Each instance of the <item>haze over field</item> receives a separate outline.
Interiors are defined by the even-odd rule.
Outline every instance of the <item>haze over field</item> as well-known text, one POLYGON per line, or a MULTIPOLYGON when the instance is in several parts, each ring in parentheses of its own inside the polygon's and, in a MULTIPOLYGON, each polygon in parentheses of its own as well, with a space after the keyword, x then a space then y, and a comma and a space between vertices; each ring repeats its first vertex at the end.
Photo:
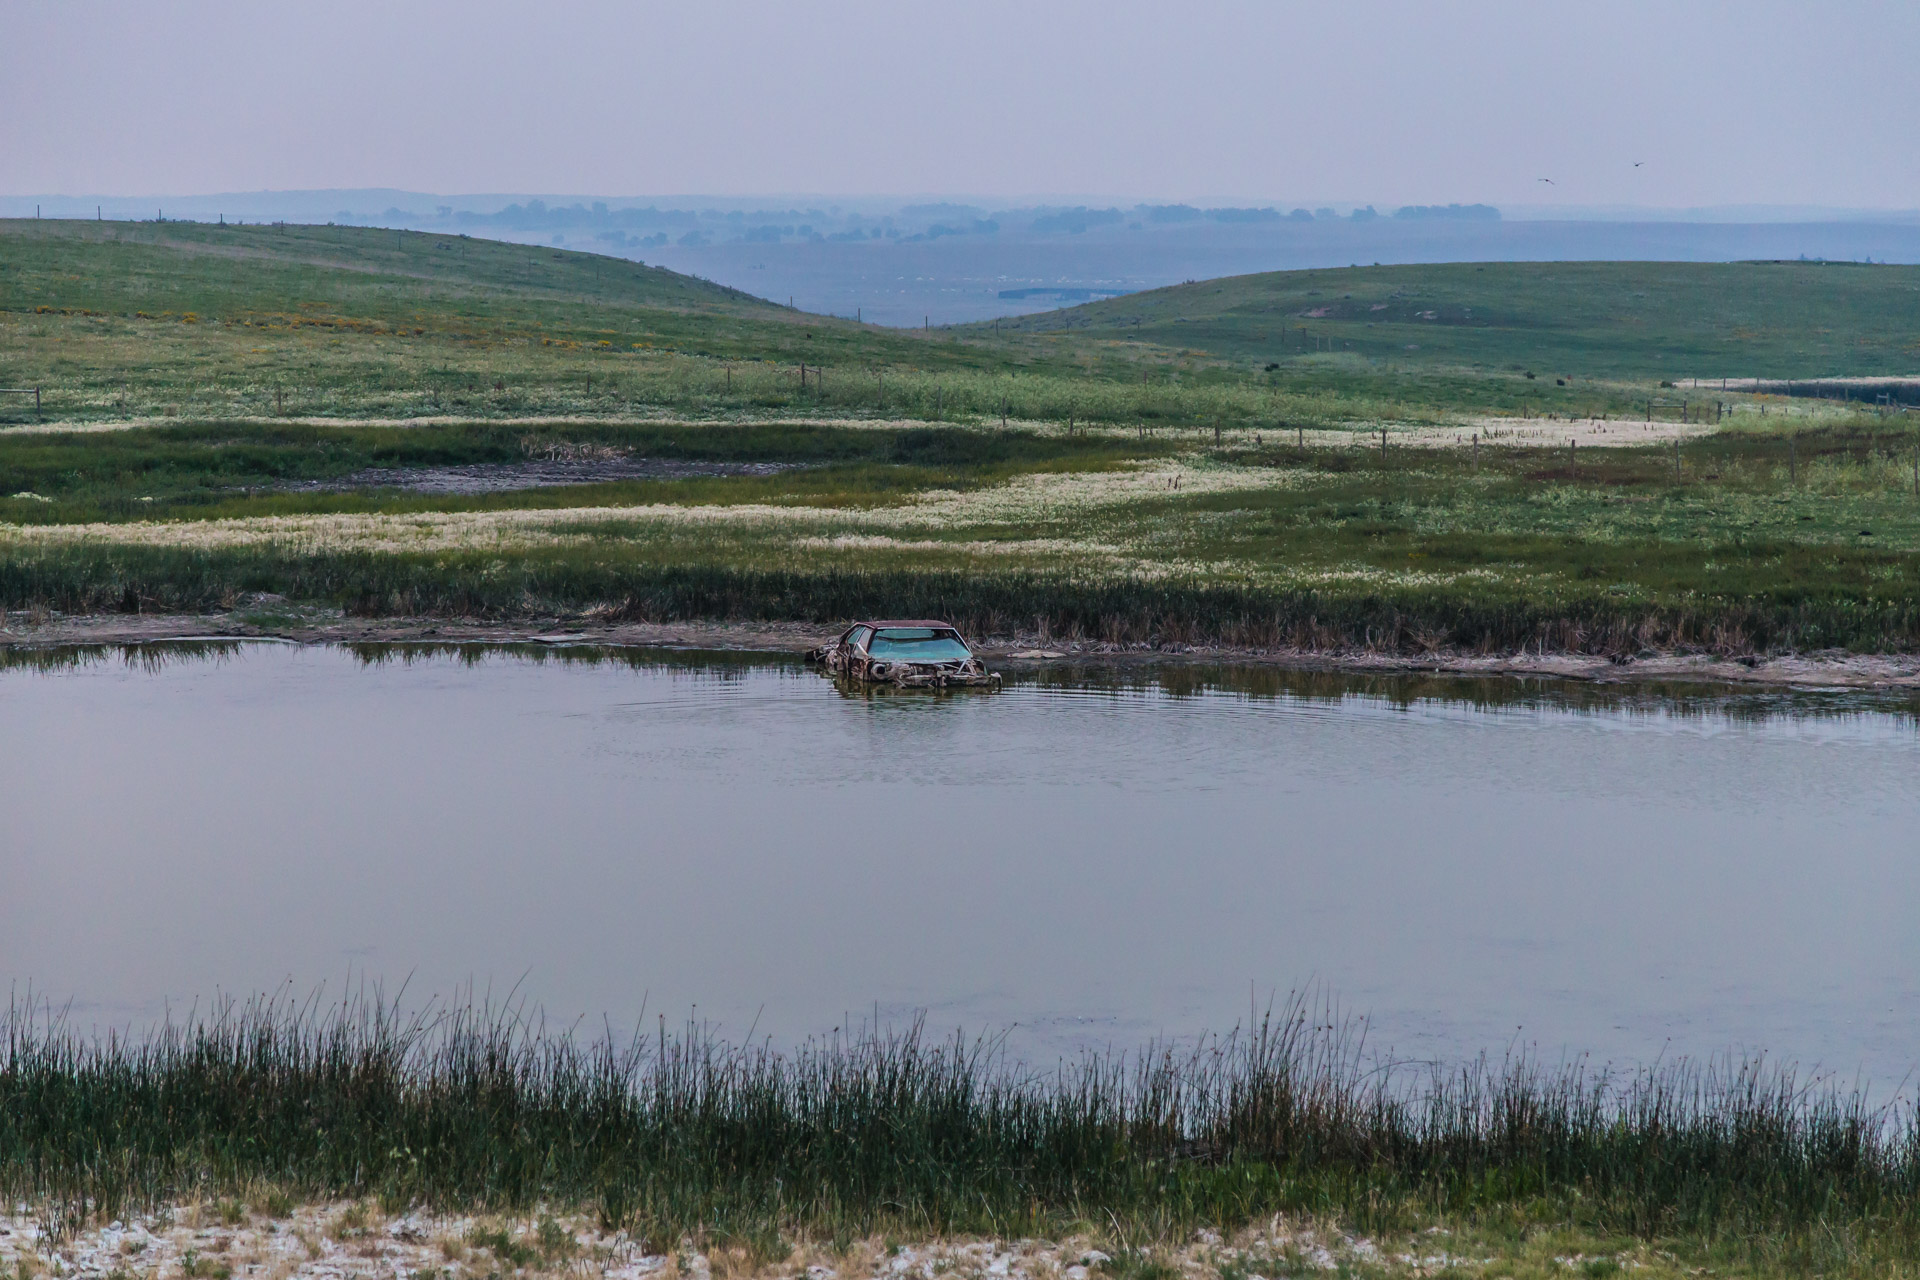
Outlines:
POLYGON ((1219 275, 1380 262, 1795 258, 1920 262, 1920 193, 1907 153, 1920 99, 1910 78, 1852 73, 1806 51, 1867 34, 1884 49, 1920 44, 1920 22, 1911 6, 1867 0, 1828 6, 1613 4, 1597 12, 1496 1, 1441 7, 1387 0, 1332 7, 1208 2, 1182 8, 1177 23, 1144 3, 978 4, 939 11, 850 2, 809 9, 803 21, 766 5, 575 4, 549 13, 514 3, 132 8, 26 0, 9 8, 8 32, 31 51, 0 84, 8 163, 0 176, 0 216, 282 220, 444 230, 639 259, 813 310, 900 326, 975 321, 1219 275))
POLYGON ((1550 6, 1512 0, 1446 5, 1380 0, 1335 5, 1067 0, 1041 6, 998 0, 935 8, 862 2, 791 8, 756 3, 639 4, 586 0, 555 9, 514 1, 128 6, 90 0, 13 0, 4 23, 13 60, 0 86, 7 155, 0 195, 167 192, 383 186, 441 191, 935 193, 1025 199, 1334 203, 1688 207, 1757 204, 1890 209, 1920 206, 1910 152, 1920 92, 1912 77, 1874 69, 1876 53, 1920 47, 1920 10, 1899 0, 1550 6))
POLYGON ((1755 221, 1515 218, 1492 206, 1203 206, 1133 201, 1099 207, 822 196, 794 198, 453 196, 379 189, 123 198, 0 198, 0 216, 126 220, 285 221, 424 230, 622 257, 706 278, 785 305, 897 327, 961 323, 1024 314, 1191 280, 1291 269, 1377 264, 1506 261, 1714 261, 1803 258, 1902 263, 1920 262, 1920 215, 1755 221))

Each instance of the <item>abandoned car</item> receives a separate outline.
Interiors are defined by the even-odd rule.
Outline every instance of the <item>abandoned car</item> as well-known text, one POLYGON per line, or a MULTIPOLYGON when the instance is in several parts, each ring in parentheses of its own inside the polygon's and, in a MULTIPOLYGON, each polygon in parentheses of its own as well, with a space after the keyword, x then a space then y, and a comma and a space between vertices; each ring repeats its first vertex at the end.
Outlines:
POLYGON ((888 684, 910 688, 964 686, 999 687, 1000 674, 987 671, 952 625, 937 620, 888 620, 857 623, 837 638, 807 653, 808 660, 822 665, 828 672, 857 682, 888 684))

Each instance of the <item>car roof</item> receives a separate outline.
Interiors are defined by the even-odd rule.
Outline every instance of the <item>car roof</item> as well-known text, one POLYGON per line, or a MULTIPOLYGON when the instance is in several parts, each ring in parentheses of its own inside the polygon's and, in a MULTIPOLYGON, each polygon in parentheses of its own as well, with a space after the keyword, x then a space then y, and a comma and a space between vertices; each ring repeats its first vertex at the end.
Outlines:
POLYGON ((865 620, 852 624, 856 627, 865 626, 877 629, 894 628, 927 628, 957 630, 952 624, 943 621, 926 619, 914 620, 891 619, 889 620, 865 620))

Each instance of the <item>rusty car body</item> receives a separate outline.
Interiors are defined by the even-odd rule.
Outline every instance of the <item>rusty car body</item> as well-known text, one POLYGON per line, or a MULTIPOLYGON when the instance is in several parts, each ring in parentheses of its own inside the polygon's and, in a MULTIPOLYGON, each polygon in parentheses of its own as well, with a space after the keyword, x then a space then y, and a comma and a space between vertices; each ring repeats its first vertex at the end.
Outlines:
POLYGON ((860 683, 893 685, 901 688, 998 687, 1002 677, 987 670, 953 626, 940 620, 874 620, 855 623, 837 638, 808 652, 807 658, 837 677, 860 683))

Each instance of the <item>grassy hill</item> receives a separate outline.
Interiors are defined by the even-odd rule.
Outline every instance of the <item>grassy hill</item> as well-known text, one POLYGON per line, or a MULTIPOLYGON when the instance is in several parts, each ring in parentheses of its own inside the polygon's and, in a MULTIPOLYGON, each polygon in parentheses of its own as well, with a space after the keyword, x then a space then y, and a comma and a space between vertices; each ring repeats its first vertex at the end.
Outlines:
POLYGON ((196 312, 211 317, 241 310, 272 315, 289 309, 290 299, 309 310, 327 309, 400 324, 420 314, 539 317, 554 302, 602 313, 668 309, 718 316, 787 312, 739 291, 622 259, 449 235, 331 226, 11 220, 0 224, 7 252, 0 264, 0 299, 9 310, 39 305, 105 311, 196 312))
MULTIPOLYGON (((361 228, 0 220, 0 385, 43 386, 46 420, 329 418, 386 419, 811 414, 980 422, 1008 419, 1117 426, 1450 424, 1484 415, 1622 416, 1661 380, 1693 376, 1801 377, 1920 369, 1920 268, 1768 264, 1549 263, 1421 266, 1273 273, 1180 286, 987 326, 905 332, 806 314, 718 285, 623 259, 451 236, 361 228)), ((22 420, 23 404, 7 401, 0 422, 22 420)))
POLYGON ((1920 372, 1920 267, 1786 262, 1716 264, 1593 262, 1418 265, 1276 272, 1181 285, 1000 323, 1003 330, 1034 334, 1070 334, 1197 350, 1239 362, 1289 362, 1327 351, 1406 366, 1450 365, 1490 370, 1656 379, 1910 374, 1920 372))
MULTIPOLYGON (((602 412, 669 395, 603 397, 639 357, 658 373, 669 356, 711 363, 717 390, 731 385, 718 361, 783 367, 789 381, 796 365, 980 364, 973 347, 802 313, 705 281, 619 258, 450 236, 344 227, 0 220, 0 385, 45 386, 49 417, 68 420, 150 416, 399 416, 594 411, 583 399, 592 380, 603 389, 602 412)), ((684 383, 692 371, 683 366, 665 381, 684 383)), ((0 405, 0 416, 19 417, 18 405, 0 405)))
POLYGON ((947 615, 992 635, 1044 622, 1052 636, 1421 649, 1920 648, 1920 419, 1734 394, 1731 417, 1648 423, 1646 402, 1666 376, 1883 372, 1908 368, 1920 278, 1910 269, 1770 265, 1530 264, 1283 273, 1169 289, 988 328, 901 332, 809 315, 630 260, 371 228, 0 222, 0 385, 46 387, 42 423, 15 397, 0 414, 0 605, 68 610, 225 610, 255 592, 284 596, 298 607, 374 614, 835 620, 862 612, 947 615), (564 484, 450 492, 407 488, 406 468, 474 467, 517 476, 542 458, 648 463, 653 470, 569 474, 564 484))

